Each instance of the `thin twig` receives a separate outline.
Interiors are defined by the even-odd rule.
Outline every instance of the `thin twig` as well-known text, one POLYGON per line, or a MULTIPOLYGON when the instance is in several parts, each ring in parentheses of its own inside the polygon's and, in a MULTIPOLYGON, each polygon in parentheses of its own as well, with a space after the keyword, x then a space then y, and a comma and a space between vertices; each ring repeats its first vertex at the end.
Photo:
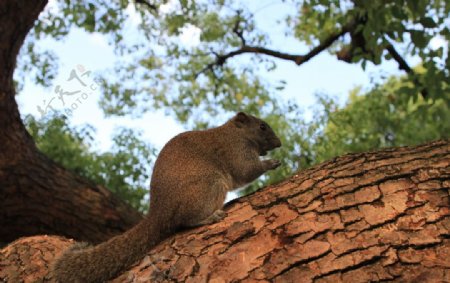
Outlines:
POLYGON ((399 69, 403 70, 413 78, 413 82, 417 85, 422 87, 420 91, 421 94, 424 99, 428 96, 428 92, 425 87, 423 87, 421 82, 418 79, 415 72, 414 71, 405 60, 397 51, 393 45, 389 43, 386 48, 386 49, 392 57, 398 64, 399 65, 399 69))
POLYGON ((154 11, 155 13, 157 10, 157 6, 148 2, 144 0, 136 0, 134 1, 138 4, 142 4, 146 6, 150 9, 154 11))
POLYGON ((243 30, 239 28, 242 21, 241 15, 241 11, 239 10, 235 13, 237 13, 237 19, 233 28, 233 32, 238 36, 241 41, 242 46, 244 46, 246 45, 246 41, 243 34, 243 30))
POLYGON ((393 58, 398 64, 400 69, 405 71, 409 74, 412 74, 413 72, 413 71, 406 61, 403 58, 396 50, 392 44, 388 44, 388 45, 386 48, 386 49, 393 58))

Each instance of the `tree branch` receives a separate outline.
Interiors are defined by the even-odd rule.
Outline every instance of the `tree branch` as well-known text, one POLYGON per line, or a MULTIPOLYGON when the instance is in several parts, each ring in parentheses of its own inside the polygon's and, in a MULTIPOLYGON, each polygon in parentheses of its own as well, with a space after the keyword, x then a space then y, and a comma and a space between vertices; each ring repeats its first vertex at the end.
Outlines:
POLYGON ((308 61, 332 45, 337 39, 353 29, 357 23, 353 20, 345 25, 342 28, 339 32, 332 34, 319 44, 307 53, 303 55, 299 54, 291 54, 277 51, 260 46, 256 46, 246 45, 242 34, 236 27, 232 30, 239 36, 243 44, 240 48, 225 54, 217 55, 215 61, 209 64, 199 72, 194 75, 196 79, 200 74, 212 69, 216 66, 222 66, 229 59, 235 56, 247 53, 261 54, 285 60, 293 61, 295 64, 300 65, 308 61))
POLYGON ((421 94, 423 98, 426 98, 428 95, 427 89, 421 85, 423 84, 417 79, 416 75, 414 71, 404 59, 397 51, 393 45, 389 43, 386 48, 386 49, 392 57, 398 64, 399 65, 399 69, 403 70, 408 74, 413 77, 413 82, 419 86, 422 86, 421 90, 420 91, 421 94))
POLYGON ((413 71, 408 64, 403 58, 396 50, 392 44, 389 44, 386 48, 386 49, 393 58, 398 64, 400 69, 405 71, 409 74, 415 73, 413 71))
POLYGON ((237 19, 233 28, 233 31, 239 38, 241 40, 242 46, 244 46, 246 45, 246 41, 244 35, 243 36, 243 31, 240 27, 240 25, 242 21, 241 15, 241 11, 239 10, 235 13, 237 13, 237 19))
MULTIPOLYGON (((450 170, 450 140, 433 142, 419 146, 383 149, 375 152, 349 154, 298 172, 293 176, 278 184, 263 188, 254 193, 235 200, 224 207, 227 217, 216 223, 183 231, 173 236, 147 252, 144 258, 137 261, 109 283, 136 282, 207 282, 240 282, 247 278, 251 279, 257 278, 266 282, 312 282, 318 278, 326 282, 353 282, 357 275, 360 282, 386 281, 405 282, 448 282, 448 261, 450 250, 449 211, 450 199, 447 193, 450 170), (330 184, 329 179, 337 181, 330 184)), ((46 235, 22 238, 0 250, 0 282, 53 282, 48 270, 53 261, 69 248, 73 247, 74 242, 60 237, 46 235)))
POLYGON ((138 4, 141 4, 148 7, 151 10, 155 12, 157 12, 157 8, 156 5, 150 3, 144 0, 136 0, 134 1, 138 4))

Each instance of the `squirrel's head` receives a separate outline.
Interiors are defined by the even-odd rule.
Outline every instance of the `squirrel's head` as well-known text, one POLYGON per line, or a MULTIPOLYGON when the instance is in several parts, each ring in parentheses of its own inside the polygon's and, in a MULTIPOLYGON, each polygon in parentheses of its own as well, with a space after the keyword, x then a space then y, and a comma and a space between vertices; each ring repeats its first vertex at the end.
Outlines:
POLYGON ((242 130, 244 134, 246 139, 257 145, 259 152, 260 156, 266 155, 268 151, 272 150, 281 146, 281 142, 272 129, 266 122, 258 118, 243 112, 238 112, 230 121, 237 127, 242 130))

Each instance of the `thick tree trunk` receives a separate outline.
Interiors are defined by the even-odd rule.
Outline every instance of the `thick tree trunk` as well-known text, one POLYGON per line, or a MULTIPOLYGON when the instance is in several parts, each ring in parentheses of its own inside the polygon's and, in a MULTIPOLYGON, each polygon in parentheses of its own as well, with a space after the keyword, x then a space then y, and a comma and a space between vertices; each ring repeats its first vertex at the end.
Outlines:
POLYGON ((31 1, 19 0, 1 0, 0 5, 0 209, 0 242, 9 242, 21 236, 41 234, 57 234, 86 241, 97 242, 104 240, 131 227, 141 218, 140 214, 116 198, 106 189, 89 183, 54 163, 38 151, 32 139, 26 130, 21 120, 15 98, 15 93, 13 83, 13 75, 17 55, 25 37, 47 2, 42 0, 31 1))
MULTIPOLYGON (((227 217, 219 223, 183 232, 168 239, 149 252, 147 256, 111 282, 371 282, 384 281, 407 282, 450 282, 450 203, 449 199, 450 179, 450 141, 439 141, 420 146, 388 149, 377 152, 347 155, 303 171, 282 183, 262 189, 254 194, 237 200, 226 206, 227 217)), ((73 242, 59 237, 38 236, 19 240, 0 251, 0 281, 15 282, 21 280, 31 282, 43 280, 47 275, 49 263, 73 242)))

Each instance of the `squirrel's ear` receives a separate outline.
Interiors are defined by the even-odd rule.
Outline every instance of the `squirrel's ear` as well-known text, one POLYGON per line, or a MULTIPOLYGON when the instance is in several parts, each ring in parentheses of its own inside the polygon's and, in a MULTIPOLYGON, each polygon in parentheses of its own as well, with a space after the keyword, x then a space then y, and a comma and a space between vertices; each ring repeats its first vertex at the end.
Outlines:
POLYGON ((243 112, 238 112, 236 116, 236 120, 237 120, 244 123, 245 122, 249 120, 249 118, 247 114, 243 112))
POLYGON ((240 112, 236 114, 236 115, 233 119, 233 120, 238 127, 245 123, 249 121, 249 118, 247 114, 243 112, 240 112))
POLYGON ((235 115, 232 120, 235 125, 239 128, 243 126, 243 124, 247 123, 250 119, 247 114, 244 113, 244 112, 240 112, 235 115))

